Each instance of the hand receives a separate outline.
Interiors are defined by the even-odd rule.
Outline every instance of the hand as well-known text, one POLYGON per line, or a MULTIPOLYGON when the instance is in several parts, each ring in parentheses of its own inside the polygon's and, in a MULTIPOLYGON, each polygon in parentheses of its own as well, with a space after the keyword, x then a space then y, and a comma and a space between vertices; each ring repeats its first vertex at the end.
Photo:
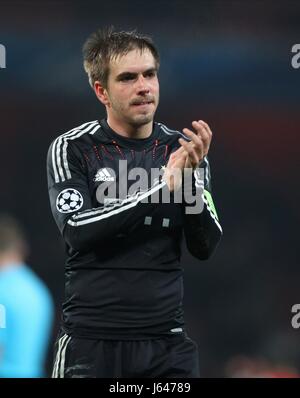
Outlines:
POLYGON ((201 163, 204 158, 208 153, 212 137, 212 133, 210 128, 207 123, 201 120, 197 121, 193 121, 192 125, 196 131, 196 133, 186 128, 183 129, 184 134, 192 140, 189 143, 182 138, 178 139, 180 144, 185 150, 188 155, 185 164, 184 168, 190 168, 194 169, 201 163))
POLYGON ((186 128, 183 129, 184 134, 192 141, 188 142, 181 138, 179 140, 181 147, 171 154, 165 170, 164 177, 170 191, 176 191, 181 187, 182 181, 182 174, 184 169, 188 169, 193 170, 201 163, 203 159, 208 153, 212 137, 212 132, 208 125, 204 121, 198 120, 200 121, 193 121, 192 125, 196 131, 196 133, 186 128))
POLYGON ((177 191, 181 187, 182 181, 182 173, 188 158, 188 153, 183 146, 179 148, 170 155, 169 160, 164 172, 163 178, 166 182, 168 186, 170 192, 177 191))

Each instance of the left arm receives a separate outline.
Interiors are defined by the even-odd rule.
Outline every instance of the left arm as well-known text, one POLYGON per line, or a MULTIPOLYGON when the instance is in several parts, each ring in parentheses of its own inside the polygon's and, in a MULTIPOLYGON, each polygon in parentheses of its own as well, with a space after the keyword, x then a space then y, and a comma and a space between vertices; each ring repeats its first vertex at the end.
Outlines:
POLYGON ((183 207, 184 215, 184 232, 188 249, 192 255, 201 260, 208 259, 214 251, 218 244, 222 235, 222 230, 212 197, 210 165, 207 156, 212 137, 212 133, 208 125, 202 121, 194 121, 192 124, 197 133, 185 128, 183 131, 190 140, 189 142, 179 138, 179 142, 184 150, 183 156, 186 156, 185 166, 185 170, 193 170, 192 181, 192 194, 195 200, 192 204, 201 202, 199 210, 195 211, 189 213, 186 202, 183 207))
POLYGON ((200 203, 200 211, 194 212, 194 214, 188 214, 188 209, 191 205, 184 204, 183 209, 184 213, 183 217, 184 223, 184 231, 187 247, 190 253, 195 257, 201 260, 205 260, 209 258, 216 248, 222 236, 222 228, 212 199, 211 182, 210 168, 208 159, 205 157, 200 169, 198 168, 194 170, 192 180, 192 188, 193 198, 196 198, 194 203, 192 205, 198 200, 200 203))

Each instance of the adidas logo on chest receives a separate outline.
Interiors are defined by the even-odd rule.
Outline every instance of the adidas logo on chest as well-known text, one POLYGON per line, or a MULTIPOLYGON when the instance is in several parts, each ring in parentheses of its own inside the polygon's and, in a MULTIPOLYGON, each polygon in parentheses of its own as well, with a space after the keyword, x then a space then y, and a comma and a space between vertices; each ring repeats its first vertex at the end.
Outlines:
POLYGON ((111 182, 115 181, 115 177, 111 175, 107 169, 108 168, 102 168, 98 170, 94 178, 95 183, 96 182, 100 182, 107 181, 111 182))

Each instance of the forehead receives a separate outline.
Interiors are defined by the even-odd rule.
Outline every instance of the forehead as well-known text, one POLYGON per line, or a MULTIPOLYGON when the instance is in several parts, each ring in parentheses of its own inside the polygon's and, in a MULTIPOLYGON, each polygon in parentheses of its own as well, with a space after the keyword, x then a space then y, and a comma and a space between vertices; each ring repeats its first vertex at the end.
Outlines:
POLYGON ((110 72, 113 77, 119 74, 124 72, 128 72, 137 73, 155 67, 155 60, 150 50, 146 49, 142 51, 139 49, 134 49, 126 54, 115 58, 111 60, 110 65, 110 72))

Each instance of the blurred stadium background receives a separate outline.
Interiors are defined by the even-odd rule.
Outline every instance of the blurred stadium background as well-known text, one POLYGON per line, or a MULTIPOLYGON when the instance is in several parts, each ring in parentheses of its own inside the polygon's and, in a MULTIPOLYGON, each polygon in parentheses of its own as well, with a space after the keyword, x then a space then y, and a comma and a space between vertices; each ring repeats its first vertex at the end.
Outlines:
MULTIPOLYGON (((300 70, 291 67, 291 45, 300 42, 300 4, 296 1, 202 1, 154 0, 150 2, 130 1, 0 1, 0 43, 5 45, 7 52, 7 69, 0 69, 1 133, 0 158, 1 182, 0 208, 17 216, 27 229, 32 250, 28 262, 49 287, 55 300, 57 315, 53 331, 53 340, 58 328, 60 307, 64 293, 64 254, 63 245, 51 214, 47 194, 46 155, 49 144, 58 135, 84 122, 104 116, 104 110, 89 87, 82 65, 81 47, 87 35, 99 27, 110 24, 123 29, 135 28, 151 35, 160 49, 161 59, 160 81, 161 100, 156 119, 178 129, 189 126, 192 120, 200 118, 208 122, 214 133, 210 155, 213 177, 214 198, 224 231, 224 237, 217 251, 209 261, 200 263, 185 254, 185 303, 187 330, 199 345, 202 377, 235 376, 244 368, 247 376, 262 369, 300 373, 300 331, 291 327, 291 306, 300 302, 299 234, 299 132, 300 70)), ((52 360, 52 341, 49 350, 48 369, 52 360)))

